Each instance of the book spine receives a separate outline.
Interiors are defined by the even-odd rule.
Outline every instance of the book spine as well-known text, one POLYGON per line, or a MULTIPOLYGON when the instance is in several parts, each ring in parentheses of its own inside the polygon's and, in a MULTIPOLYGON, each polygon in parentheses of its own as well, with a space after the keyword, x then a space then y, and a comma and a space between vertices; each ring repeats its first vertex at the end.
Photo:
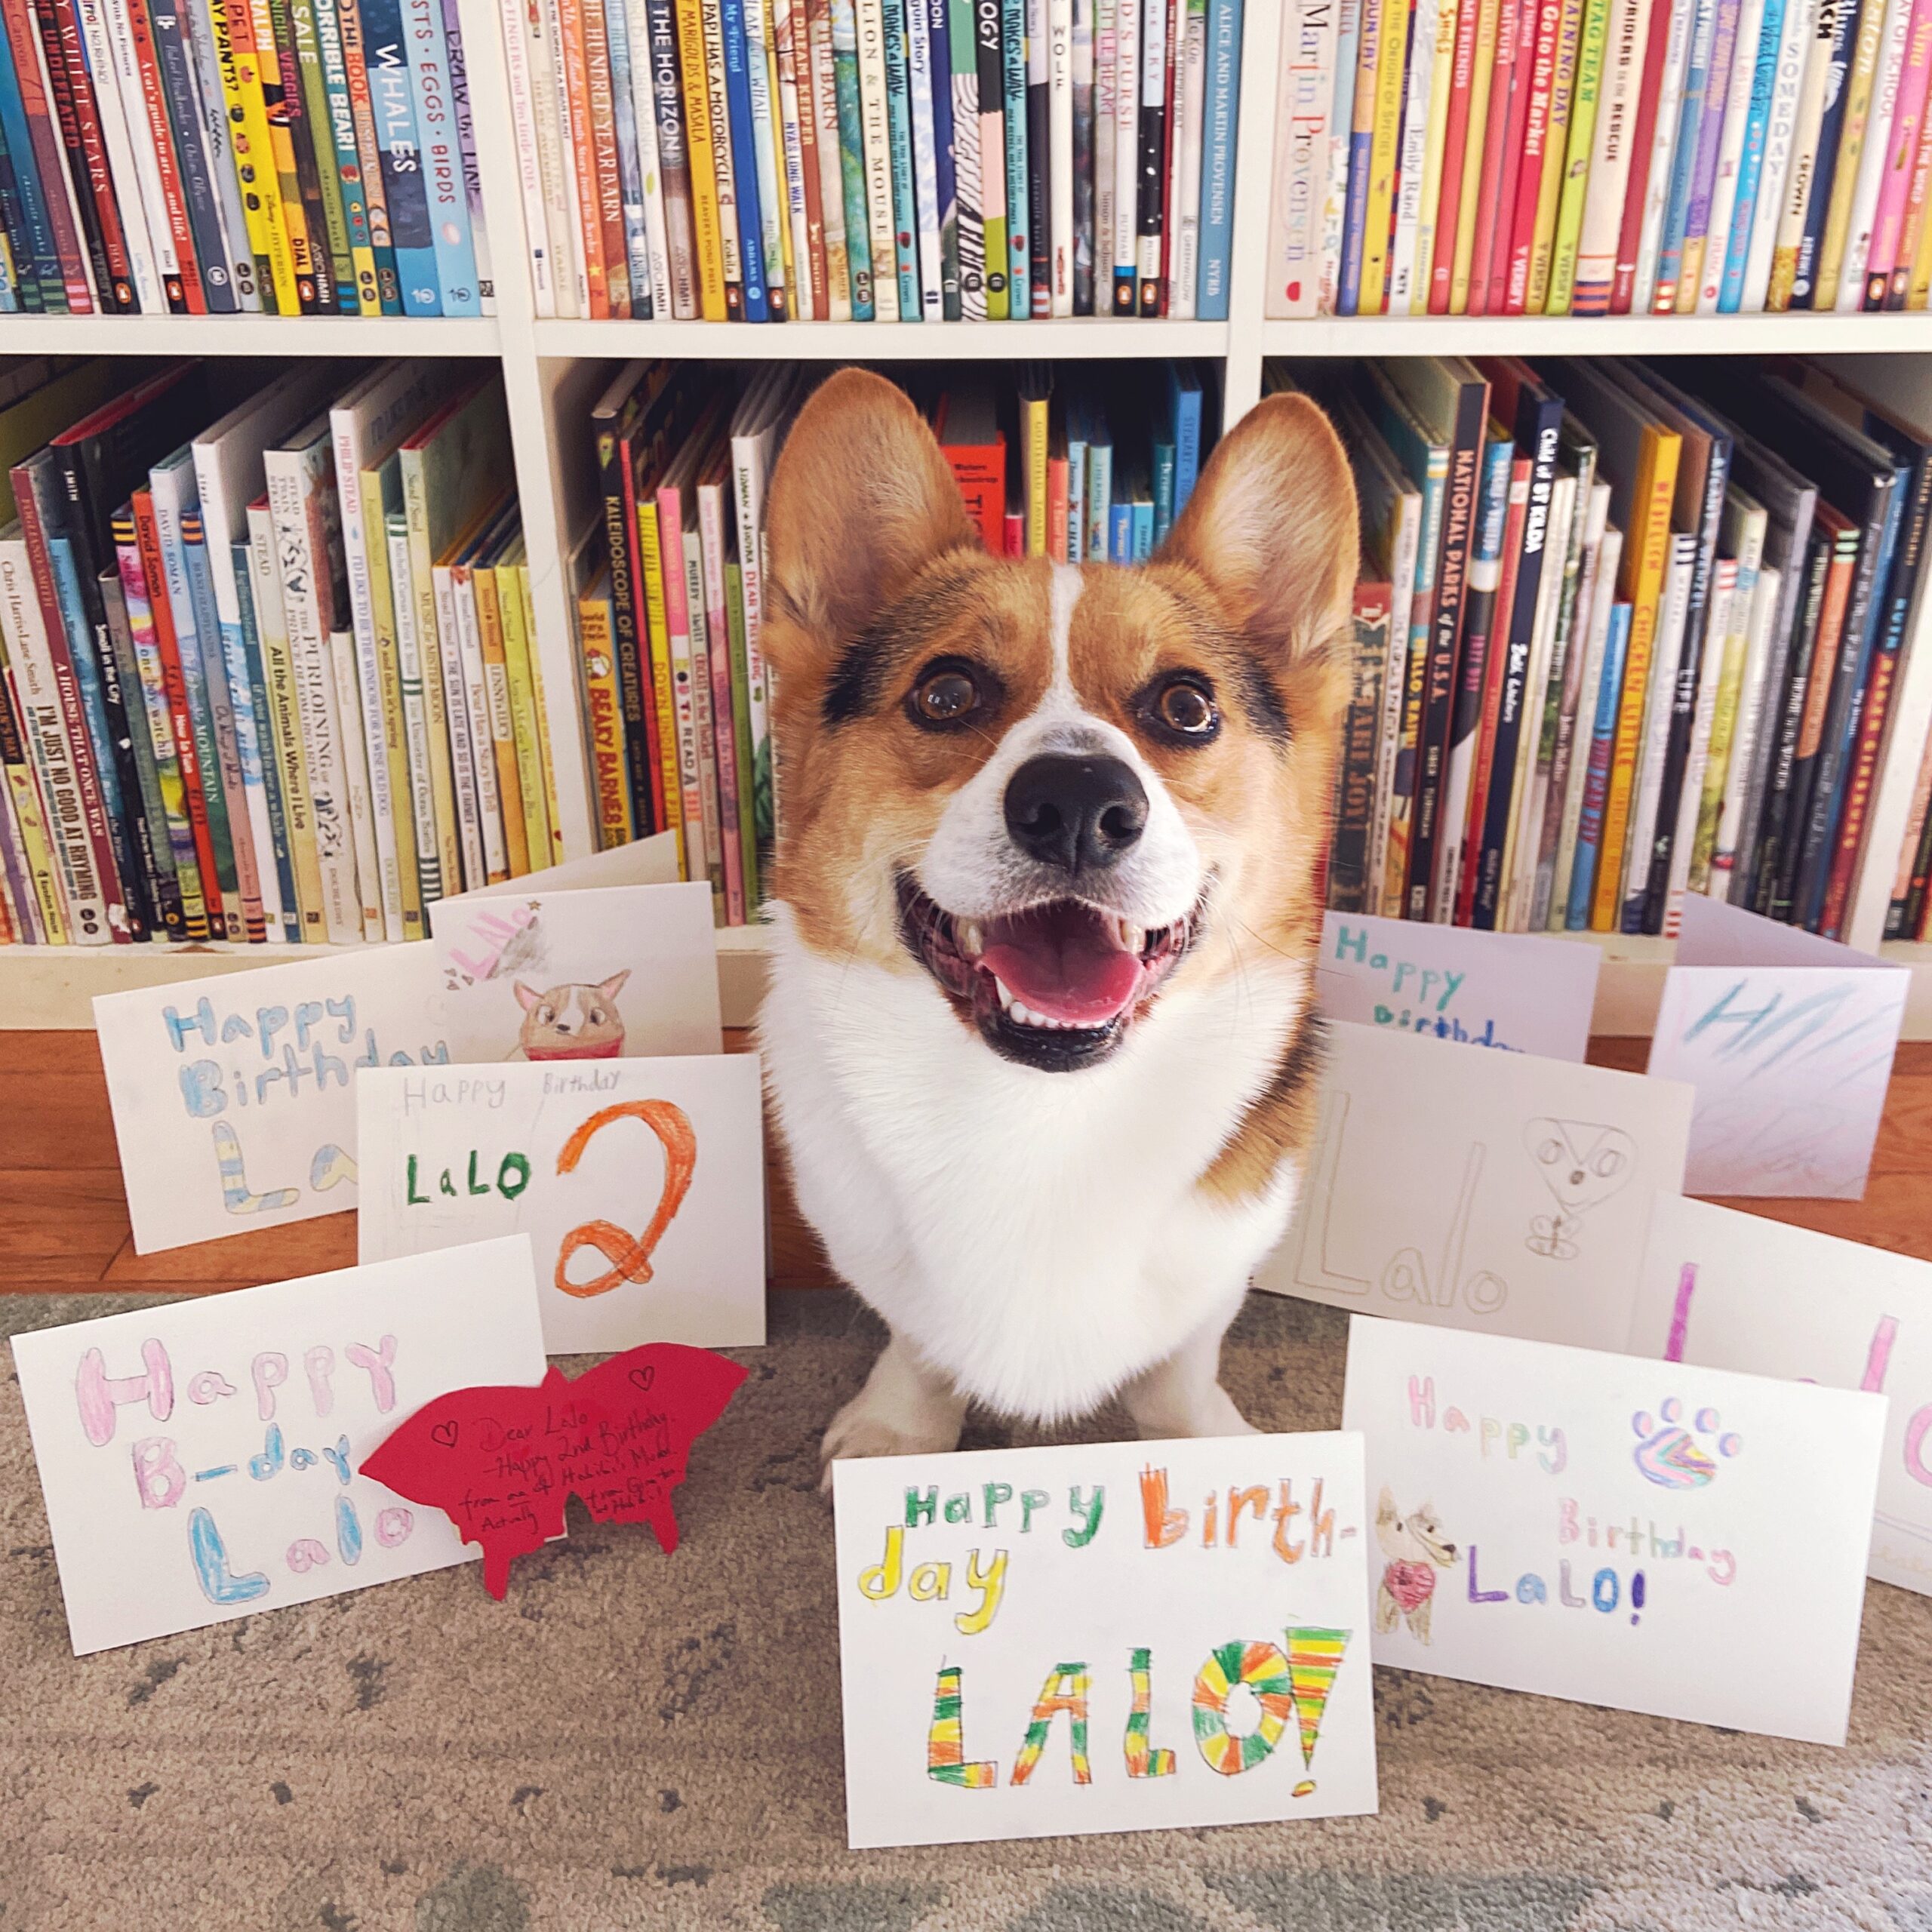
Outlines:
POLYGON ((1816 306, 1816 271, 1838 175, 1838 152, 1849 91, 1847 82, 1855 51, 1857 28, 1863 11, 1850 0, 1841 0, 1826 73, 1823 100, 1819 126, 1814 175, 1797 241, 1789 295, 1789 306, 1816 306))
POLYGON ((1518 161, 1513 205, 1500 208, 1497 251, 1503 263, 1501 312, 1524 313, 1533 275, 1546 160, 1558 138, 1555 109, 1559 42, 1568 8, 1563 0, 1540 0, 1536 9, 1535 35, 1527 69, 1522 144, 1518 161), (1509 223, 1506 236, 1500 224, 1509 223))
POLYGON ((518 571, 514 565, 499 565, 492 572, 503 648, 504 671, 518 794, 523 814, 528 863, 534 870, 549 864, 552 850, 546 778, 518 571))
POLYGON ((1620 229, 1632 187, 1632 155, 1641 135, 1641 101, 1651 48, 1651 9, 1641 0, 1614 0, 1608 16, 1591 149, 1586 168, 1573 272, 1566 288, 1562 276, 1553 272, 1548 312, 1599 315, 1608 312, 1615 280, 1620 229))
POLYGON ((699 489, 700 536, 706 613, 708 681, 718 810, 718 831, 725 924, 737 926, 745 924, 746 906, 743 832, 739 785, 730 617, 724 543, 724 515, 721 491, 709 485, 699 489))
POLYGON ((880 321, 901 321, 898 252, 894 218, 892 152, 883 0, 857 0, 856 12, 859 124, 872 273, 871 296, 876 317, 880 321))
MULTIPOLYGON (((762 323, 775 318, 770 297, 769 272, 749 74, 749 59, 744 23, 744 0, 721 0, 720 17, 728 118, 731 202, 736 212, 743 319, 762 323)), ((720 150, 721 169, 725 160, 723 149, 720 150)))
MULTIPOLYGON (((1895 101, 1911 0, 1878 0, 1860 8, 1844 83, 1831 190, 1813 263, 1810 306, 1827 312, 1837 306, 1868 150, 1875 167, 1882 158, 1892 102, 1895 101), (1884 121, 1877 118, 1883 93, 1884 121)), ((1854 288, 1863 295, 1863 263, 1854 272, 1854 288)), ((1868 223, 1872 205, 1868 199, 1864 212, 1868 223)))
POLYGON ((1001 125, 1004 151, 1008 254, 1008 305, 1011 319, 1024 319, 1032 314, 1031 251, 1032 232, 1030 198, 1029 147, 1026 117, 1026 30, 1025 0, 1001 0, 999 25, 1001 125))
POLYGON ((818 203, 823 228, 826 293, 830 320, 850 320, 854 318, 852 241, 849 229, 841 143, 837 63, 833 46, 830 0, 802 0, 804 54, 809 73, 819 174, 818 203))
POLYGON ((462 158, 451 62, 439 0, 404 0, 404 19, 411 54, 411 71, 424 192, 437 269, 441 312, 448 316, 481 315, 482 297, 462 158))
MULTIPOLYGON (((884 31, 883 47, 887 97, 887 131, 899 320, 918 321, 924 312, 920 251, 921 216, 915 183, 907 32, 907 0, 881 0, 884 31)), ((932 293, 937 297, 936 275, 932 293)), ((936 298, 932 318, 937 318, 936 298)))
POLYGON ((1639 111, 1639 136, 1632 158, 1632 179, 1619 240, 1617 276, 1613 286, 1611 313, 1648 313, 1654 286, 1657 256, 1673 171, 1676 131, 1694 16, 1689 8, 1668 8, 1652 35, 1654 57, 1648 61, 1639 111))
POLYGON ((68 145, 69 169, 82 199, 82 214, 91 223, 96 281, 103 306, 124 314, 137 309, 134 260, 121 217, 113 173, 115 152, 109 149, 109 128, 117 126, 118 100, 111 82, 100 95, 88 72, 88 56, 79 17, 79 0, 48 0, 64 74, 66 102, 62 124, 68 145))
POLYGON ((628 787, 624 777, 625 750, 620 700, 614 675, 610 597, 600 584, 580 594, 577 601, 577 632, 585 697, 593 786, 597 800, 599 849, 612 850, 630 842, 633 830, 628 787))
MULTIPOLYGON (((693 220, 700 315, 706 321, 728 319, 724 275, 724 238, 718 191, 718 162, 714 152, 703 30, 699 0, 675 0, 678 63, 681 82, 682 121, 693 206, 693 220)), ((660 52, 660 86, 663 57, 660 52)))
MULTIPOLYGON (((700 312, 697 258, 694 223, 694 194, 685 134, 675 17, 672 0, 646 0, 648 66, 658 168, 662 185, 668 291, 667 315, 680 320, 695 319, 700 312)), ((500 608, 507 611, 512 600, 503 598, 500 590, 500 608)))
POLYGON ((1737 313, 1742 305, 1764 174, 1765 154, 1785 41, 1786 0, 1764 0, 1747 105, 1730 219, 1718 260, 1719 236, 1714 232, 1712 239, 1718 287, 1715 308, 1719 313, 1737 313))
MULTIPOLYGON (((1448 91, 1443 114, 1441 176, 1436 205, 1433 242, 1429 258, 1428 313, 1449 314, 1458 236, 1466 202, 1472 202, 1473 193, 1466 195, 1466 158, 1472 113, 1477 112, 1476 83, 1478 48, 1485 13, 1494 32, 1494 0, 1461 0, 1451 48, 1448 91)), ((1466 188, 1473 191, 1475 182, 1469 179, 1466 188)))
MULTIPOLYGON (((876 301, 863 127, 864 112, 860 82, 854 0, 829 0, 833 93, 841 191, 849 275, 851 319, 870 321, 881 313, 876 301)), ((1003 227, 998 269, 1000 287, 1004 288, 1003 227)), ((992 288, 994 270, 989 267, 988 288, 992 288)), ((896 280, 890 297, 896 303, 896 280)))
POLYGON ((3 13, 14 63, 14 76, 21 102, 27 135, 15 165, 33 172, 46 239, 35 248, 42 260, 42 285, 55 284, 69 314, 92 313, 94 307, 85 240, 78 219, 53 92, 54 81, 36 26, 32 0, 4 0, 3 13))
POLYGON ((1044 319, 1051 314, 1051 258, 1049 53, 1047 19, 1048 0, 1023 0, 1025 20, 1025 106, 1027 136, 1027 191, 1030 316, 1044 319))
MULTIPOLYGON (((1071 0, 1070 75, 1070 204, 1072 276, 1071 313, 1084 317, 1095 313, 1095 144, 1094 0, 1071 0)), ((1189 290, 1190 300, 1198 301, 1198 271, 1196 284, 1189 290)))
MULTIPOLYGON (((1889 306, 1894 284, 1899 273, 1908 203, 1926 119, 1928 81, 1932 79, 1932 0, 1913 5, 1903 69, 1885 154, 1866 274, 1863 306, 1869 312, 1881 311, 1889 306)), ((1903 255, 1908 269, 1911 257, 1903 255)))
POLYGON ((414 42, 405 39, 400 0, 359 0, 368 76, 379 148, 379 158, 403 312, 413 316, 441 314, 441 281, 427 198, 411 73, 414 42))
MULTIPOLYGON (((947 306, 942 214, 951 195, 943 191, 937 131, 945 70, 935 75, 934 61, 936 48, 926 0, 901 0, 906 8, 906 40, 912 171, 918 223, 917 291, 921 312, 928 320, 945 319, 947 306)), ((956 300, 956 266, 953 275, 955 303, 956 300)))
POLYGON ((0 540, 0 608, 4 610, 23 732, 32 749, 42 784, 51 854, 58 864, 69 942, 84 945, 106 944, 114 940, 120 891, 100 863, 112 854, 94 834, 83 784, 82 766, 89 749, 70 729, 55 666, 52 633, 48 626, 26 515, 22 515, 22 536, 0 540))
POLYGON ((557 315, 555 275, 545 185, 545 163, 539 128, 540 115, 533 69, 533 42, 542 38, 540 10, 529 0, 500 0, 505 71, 515 139, 518 183, 522 197, 534 310, 540 318, 557 315))
POLYGON ((657 537, 662 561, 676 750, 679 813, 684 836, 684 875, 693 882, 709 877, 706 824, 701 795, 695 691, 693 625, 702 622, 702 608, 694 618, 685 568, 682 498, 676 489, 660 488, 656 494, 657 537))
POLYGON ((803 0, 774 0, 774 31, 779 77, 779 100, 786 180, 786 199, 795 273, 792 297, 799 319, 828 319, 829 307, 817 118, 811 96, 811 79, 803 0))
MULTIPOLYGON (((265 496, 248 506, 248 580, 263 683, 263 713, 276 774, 288 857, 288 879, 284 888, 285 929, 293 918, 292 940, 320 943, 326 941, 321 877, 301 729, 295 669, 289 645, 272 515, 265 496)), ((195 795, 189 790, 191 813, 195 795)), ((204 872, 211 888, 213 874, 204 872)))
POLYGON ((1158 4, 1158 0, 1114 0, 1113 226, 1111 312, 1122 317, 1137 312, 1138 220, 1141 81, 1140 69, 1143 48, 1143 7, 1158 4))
POLYGON ((711 669, 711 649, 705 592, 701 537, 697 530, 687 526, 681 532, 688 623, 692 715, 699 778, 698 804, 703 828, 708 879, 712 888, 715 924, 726 924, 725 868, 711 669))
POLYGON ((774 128, 772 54, 768 26, 768 0, 746 0, 744 16, 746 89, 750 112, 752 166, 756 184, 759 232, 763 254, 768 303, 771 320, 783 321, 792 312, 792 278, 786 266, 787 208, 780 142, 774 128))
POLYGON ((630 63, 630 32, 624 1, 586 0, 588 16, 598 17, 607 54, 611 132, 620 202, 626 314, 636 319, 651 319, 655 312, 652 299, 652 267, 645 170, 641 152, 630 63))
POLYGON ((1267 306, 1269 314, 1288 318, 1319 313, 1324 198, 1328 165, 1327 120, 1334 94, 1334 9, 1326 0, 1295 0, 1284 25, 1275 127, 1267 306))

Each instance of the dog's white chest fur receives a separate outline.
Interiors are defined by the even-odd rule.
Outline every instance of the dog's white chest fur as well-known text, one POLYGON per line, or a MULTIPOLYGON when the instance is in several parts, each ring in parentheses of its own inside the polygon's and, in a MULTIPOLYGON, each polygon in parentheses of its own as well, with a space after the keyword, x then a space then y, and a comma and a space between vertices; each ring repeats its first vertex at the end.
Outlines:
POLYGON ((1209 1325, 1218 1337, 1259 1258, 1278 1237, 1292 1208, 1297 1177, 1286 1165, 1265 1197, 1229 1207, 1195 1186, 1269 1078, 1304 1002, 1305 968, 1270 961, 1227 978, 1214 994, 1177 986, 1119 1053, 1101 1066, 1072 1073, 1040 1073, 1002 1060, 958 1022, 925 977, 823 959, 800 942, 783 906, 776 908, 771 983, 760 1020, 761 1041, 803 1209, 825 1239, 832 1263, 928 1363, 966 1393, 1006 1413, 1051 1421, 1084 1412, 1209 1325))

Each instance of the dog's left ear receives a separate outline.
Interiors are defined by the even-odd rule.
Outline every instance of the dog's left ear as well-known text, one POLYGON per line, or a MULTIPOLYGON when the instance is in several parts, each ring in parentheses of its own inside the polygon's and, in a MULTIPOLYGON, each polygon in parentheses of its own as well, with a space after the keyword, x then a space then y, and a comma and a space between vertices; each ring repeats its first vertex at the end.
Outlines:
POLYGON ((1353 480, 1340 442, 1321 410, 1304 395, 1280 393, 1263 399, 1218 443, 1159 556, 1192 567, 1217 593, 1235 630, 1270 660, 1282 664, 1322 650, 1347 627, 1358 561, 1358 514, 1353 480))
POLYGON ((903 590, 925 564, 949 549, 977 543, 955 480, 933 433, 900 388, 872 372, 848 368, 832 376, 805 404, 789 434, 767 496, 768 626, 761 641, 781 681, 815 670, 824 671, 903 590))

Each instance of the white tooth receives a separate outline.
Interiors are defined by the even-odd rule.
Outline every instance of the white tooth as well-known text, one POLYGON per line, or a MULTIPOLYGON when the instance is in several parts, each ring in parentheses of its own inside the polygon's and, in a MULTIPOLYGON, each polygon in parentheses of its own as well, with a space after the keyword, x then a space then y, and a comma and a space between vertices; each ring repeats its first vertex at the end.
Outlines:
POLYGON ((1145 930, 1137 926, 1124 924, 1122 931, 1123 949, 1134 957, 1139 957, 1145 949, 1146 937, 1145 930))
POLYGON ((997 994, 1002 1008, 1010 1014, 1014 1011, 1014 998, 1011 989, 995 974, 995 983, 997 994))
POLYGON ((1024 1025, 1035 1024, 1035 1017, 1023 1004, 1015 999, 1008 1010, 1010 1016, 1017 1023, 1024 1025))
POLYGON ((956 931, 961 950, 965 956, 977 958, 983 950, 983 937, 981 926, 977 921, 964 920, 958 923, 956 931))

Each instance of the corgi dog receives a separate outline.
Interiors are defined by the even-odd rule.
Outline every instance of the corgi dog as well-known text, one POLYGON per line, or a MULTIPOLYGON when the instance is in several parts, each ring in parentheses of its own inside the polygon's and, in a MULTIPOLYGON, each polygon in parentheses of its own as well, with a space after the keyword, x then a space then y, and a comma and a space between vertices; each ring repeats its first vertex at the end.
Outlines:
POLYGON ((513 991, 523 1013, 518 1045, 509 1057, 513 1060, 546 1061, 622 1057, 626 1028, 616 1004, 616 997, 629 977, 628 968, 596 984, 565 984, 539 992, 519 980, 513 982, 513 991))
POLYGON ((1421 1644, 1429 1644, 1437 1570, 1449 1571, 1457 1560, 1457 1545, 1444 1539, 1432 1506, 1426 1502, 1404 1515, 1398 1508, 1392 1490, 1385 1484, 1380 1493, 1375 1521, 1376 1537, 1385 1563, 1377 1589, 1376 1629, 1385 1635, 1403 1622, 1421 1644))
POLYGON ((1355 494, 1341 447, 1324 416, 1302 397, 1268 398, 1220 441, 1161 551, 1143 568, 994 559, 981 546, 940 446, 901 391, 877 375, 847 370, 829 380, 800 411, 771 480, 764 651, 776 677, 774 728, 783 825, 775 864, 772 962, 758 1038, 799 1202, 837 1269, 893 1331, 864 1388, 831 1422, 824 1458, 952 1449, 970 1401, 1041 1424, 1075 1418, 1117 1394, 1143 1435, 1238 1433, 1247 1426, 1218 1382, 1220 1342, 1257 1263, 1284 1231, 1313 1130, 1320 1035, 1311 1000, 1357 556, 1355 494))

